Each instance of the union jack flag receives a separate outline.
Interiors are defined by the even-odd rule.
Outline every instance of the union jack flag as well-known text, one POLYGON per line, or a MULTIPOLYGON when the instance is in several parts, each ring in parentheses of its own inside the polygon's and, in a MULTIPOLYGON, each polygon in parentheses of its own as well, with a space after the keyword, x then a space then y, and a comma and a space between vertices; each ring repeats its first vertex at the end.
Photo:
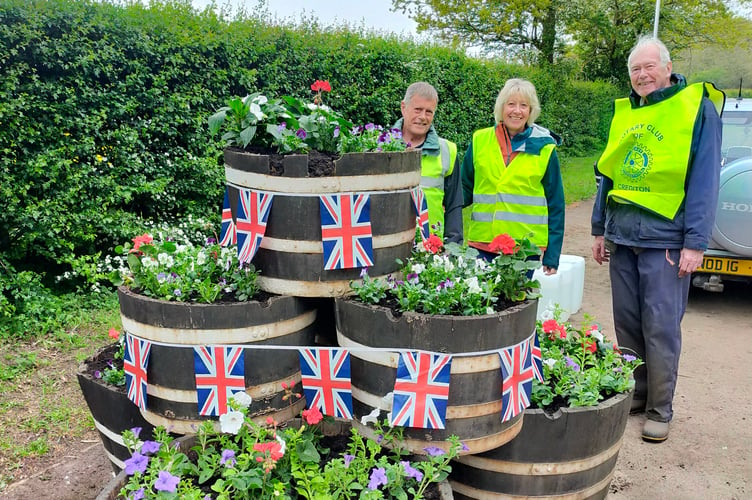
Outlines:
POLYGON ((368 194, 340 194, 336 195, 320 195, 320 210, 324 259, 324 270, 365 267, 373 266, 372 232, 370 218, 370 199, 368 194))
POLYGON ((236 225, 238 249, 238 256, 240 263, 250 262, 257 252, 266 230, 266 224, 273 198, 273 194, 249 189, 240 189, 236 225))
POLYGON ((224 196, 222 215, 221 223, 220 242, 219 242, 221 246, 229 246, 237 243, 236 227, 232 217, 231 209, 229 199, 229 190, 227 187, 224 196))
POLYGON ((403 352, 400 357, 394 389, 393 406, 390 425, 434 429, 444 429, 445 425, 451 366, 451 356, 421 352, 403 352))
POLYGON ((131 335, 126 333, 125 341, 124 364, 124 369, 126 380, 127 397, 142 410, 146 408, 147 386, 147 368, 151 345, 149 341, 136 338, 131 335))
POLYGON ((502 376, 502 401, 503 407, 502 422, 508 421, 523 411, 530 405, 530 396, 532 389, 532 382, 534 377, 532 365, 532 360, 529 341, 525 340, 513 346, 500 351, 502 376))
POLYGON ((198 402, 199 414, 206 416, 218 416, 228 412, 228 400, 234 393, 245 391, 244 368, 244 349, 239 347, 207 346, 196 346, 194 350, 194 365, 198 402))
POLYGON ((303 387, 308 408, 319 408, 323 414, 346 419, 352 419, 352 397, 351 390, 350 357, 349 351, 341 349, 307 348, 299 351, 303 387))
POLYGON ((429 215, 428 210, 427 201, 424 193, 420 186, 419 186, 411 190, 411 196, 416 214, 417 222, 420 228, 422 240, 427 239, 430 235, 429 215))
POLYGON ((529 340, 531 352, 532 362, 532 367, 535 378, 540 382, 544 382, 545 380, 543 368, 542 363, 542 355, 540 346, 539 339, 537 332, 533 332, 533 340, 529 340))

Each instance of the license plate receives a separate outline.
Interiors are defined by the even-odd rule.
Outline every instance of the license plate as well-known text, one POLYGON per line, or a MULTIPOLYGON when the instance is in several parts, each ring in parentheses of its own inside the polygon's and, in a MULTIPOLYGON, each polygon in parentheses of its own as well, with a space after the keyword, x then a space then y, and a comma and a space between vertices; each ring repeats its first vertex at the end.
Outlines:
POLYGON ((752 260, 746 260, 734 259, 723 257, 715 257, 705 256, 702 265, 698 270, 698 272, 733 275, 748 276, 752 276, 752 260))

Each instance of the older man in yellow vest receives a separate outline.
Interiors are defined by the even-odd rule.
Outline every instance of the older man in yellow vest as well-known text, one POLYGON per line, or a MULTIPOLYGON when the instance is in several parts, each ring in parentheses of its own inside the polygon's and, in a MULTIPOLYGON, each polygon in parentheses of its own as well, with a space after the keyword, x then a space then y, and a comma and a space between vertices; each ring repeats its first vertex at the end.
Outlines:
POLYGON ((426 197, 429 213, 429 220, 432 230, 447 241, 461 243, 463 239, 462 216, 462 192, 460 188, 460 170, 457 159, 457 149, 456 144, 439 137, 433 125, 433 121, 438 103, 438 94, 434 87, 425 82, 416 82, 409 86, 401 103, 402 118, 395 123, 394 127, 402 131, 403 140, 411 147, 420 149, 422 154, 421 185, 426 197))
POLYGON ((628 59, 628 67, 633 91, 629 98, 617 99, 607 145, 596 166, 602 177, 592 215, 593 255, 597 263, 609 262, 615 331, 620 344, 628 354, 637 354, 646 363, 635 372, 636 385, 631 411, 646 413, 642 436, 645 441, 661 442, 667 439, 673 413, 672 402, 677 381, 681 344, 681 321, 686 308, 691 275, 701 264, 712 230, 718 195, 721 158, 721 121, 719 116, 725 96, 711 84, 697 83, 688 86, 684 76, 673 73, 668 50, 659 39, 644 36, 637 42, 628 59))

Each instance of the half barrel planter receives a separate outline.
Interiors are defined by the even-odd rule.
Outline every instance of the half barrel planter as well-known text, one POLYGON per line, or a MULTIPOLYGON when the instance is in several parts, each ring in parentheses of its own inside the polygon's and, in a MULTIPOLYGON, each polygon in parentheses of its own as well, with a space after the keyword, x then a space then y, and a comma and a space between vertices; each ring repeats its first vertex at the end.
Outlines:
POLYGON ((350 292, 350 281, 360 279, 361 268, 330 270, 324 270, 319 195, 343 193, 366 193, 370 195, 370 208, 374 265, 369 267, 370 277, 382 277, 399 270, 396 260, 410 257, 415 236, 416 220, 410 190, 420 184, 420 151, 368 153, 346 153, 334 162, 334 173, 330 176, 308 177, 308 155, 289 155, 283 157, 283 175, 270 175, 270 157, 227 148, 224 153, 226 178, 232 212, 235 219, 239 188, 248 188, 274 194, 264 237, 252 263, 260 272, 258 283, 262 290, 272 293, 304 297, 331 297, 342 296, 350 292))
POLYGON ((475 316, 430 315, 412 312, 395 315, 390 308, 366 304, 349 298, 335 298, 337 338, 340 346, 350 349, 354 427, 364 435, 375 439, 377 433, 372 426, 361 424, 361 418, 378 408, 380 422, 392 408, 383 398, 394 389, 400 353, 389 349, 420 350, 453 355, 451 367, 445 429, 404 428, 404 448, 415 454, 425 454, 424 448, 435 446, 448 450, 447 438, 455 434, 468 448, 467 453, 478 453, 496 448, 512 440, 522 428, 523 412, 502 423, 502 381, 500 356, 497 351, 514 345, 530 337, 535 328, 537 301, 528 300, 495 314, 475 316))
POLYGON ((147 395, 146 408, 140 412, 154 427, 159 425, 176 434, 192 434, 206 420, 217 420, 213 417, 200 416, 196 391, 194 360, 194 346, 249 345, 244 354, 244 364, 246 392, 254 399, 248 413, 260 422, 270 416, 279 421, 286 421, 298 415, 305 407, 305 397, 297 400, 282 400, 285 393, 281 383, 292 385, 294 392, 303 393, 298 351, 294 349, 276 349, 263 346, 303 346, 314 345, 316 310, 307 300, 288 296, 273 296, 264 301, 232 302, 205 304, 163 301, 137 294, 122 286, 118 290, 123 329, 135 337, 153 342, 147 369, 147 395))
POLYGON ((585 407, 561 408, 551 415, 540 409, 526 409, 521 432, 510 443, 491 451, 475 455, 458 457, 452 463, 450 482, 456 499, 526 498, 571 499, 604 499, 607 495, 625 430, 632 398, 632 392, 615 395, 595 406, 585 407))
POLYGON ((93 377, 90 373, 89 366, 101 357, 113 346, 106 346, 93 356, 82 363, 77 372, 77 378, 85 401, 93 418, 95 427, 98 432, 106 454, 117 474, 124 468, 124 463, 131 455, 123 441, 121 433, 126 430, 136 427, 142 428, 141 439, 151 439, 153 426, 143 418, 138 408, 128 398, 123 387, 113 386, 93 377))

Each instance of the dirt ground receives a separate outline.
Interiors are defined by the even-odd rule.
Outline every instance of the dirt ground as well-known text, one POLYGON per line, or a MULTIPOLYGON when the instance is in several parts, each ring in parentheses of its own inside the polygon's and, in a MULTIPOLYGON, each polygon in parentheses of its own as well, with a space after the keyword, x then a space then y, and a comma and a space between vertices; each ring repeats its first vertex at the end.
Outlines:
MULTIPOLYGON (((661 444, 644 443, 640 438, 643 416, 630 416, 608 499, 642 499, 693 500, 718 499, 739 500, 752 498, 752 401, 750 397, 752 349, 752 290, 748 285, 730 286, 721 294, 692 290, 683 325, 683 350, 674 407, 675 415, 668 441, 661 444)), ((92 499, 112 476, 112 470, 95 433, 91 432, 82 439, 63 443, 43 459, 30 459, 15 475, 20 479, 0 491, 0 498, 80 500, 92 499)), ((592 202, 584 201, 568 207, 564 254, 584 256, 586 260, 586 276, 582 311, 570 319, 577 322, 585 311, 594 316, 607 333, 613 331, 608 270, 596 264, 591 258, 589 221, 592 202)), ((76 384, 75 377, 67 377, 71 384, 76 384)))

